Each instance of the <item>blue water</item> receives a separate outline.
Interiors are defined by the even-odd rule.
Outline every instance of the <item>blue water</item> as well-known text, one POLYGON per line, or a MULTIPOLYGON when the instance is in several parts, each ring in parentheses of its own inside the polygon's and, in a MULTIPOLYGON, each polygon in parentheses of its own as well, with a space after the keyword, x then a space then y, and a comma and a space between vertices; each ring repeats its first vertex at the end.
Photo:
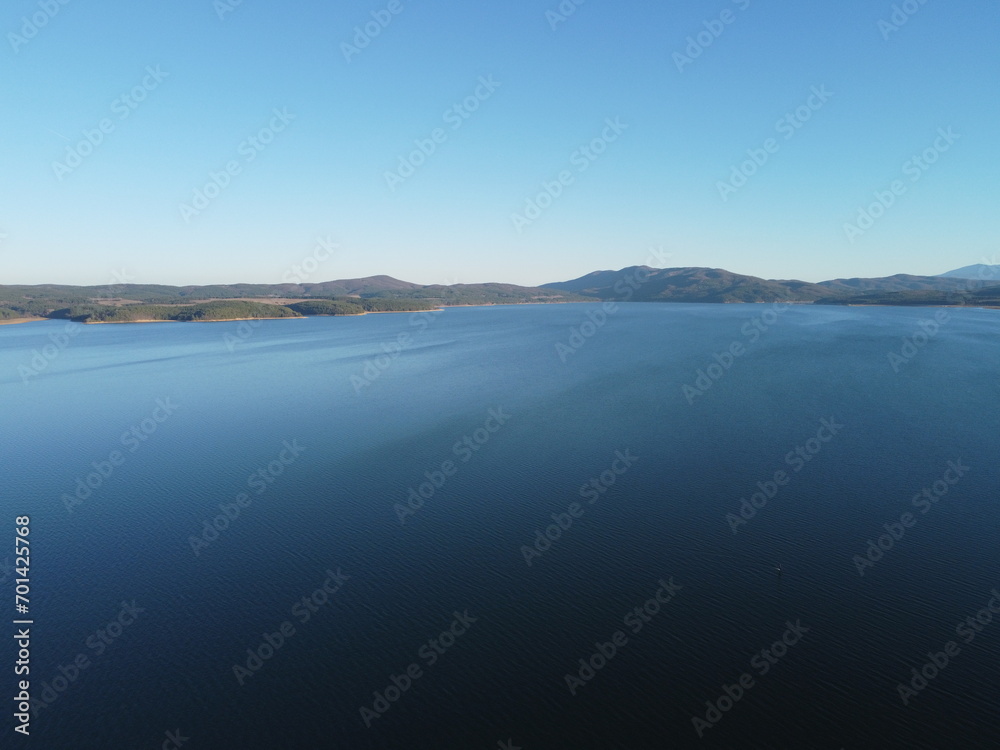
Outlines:
MULTIPOLYGON (((156 748, 177 728, 190 748, 496 748, 500 741, 524 748, 995 748, 1000 740, 1000 623, 986 622, 967 644, 955 627, 985 607, 1000 584, 998 482, 1000 343, 996 310, 957 309, 894 370, 890 358, 935 310, 794 306, 625 304, 603 319, 598 304, 446 309, 442 312, 236 323, 85 326, 62 338, 65 322, 0 326, 0 437, 5 477, 0 502, 11 543, 0 558, 11 564, 15 516, 31 517, 31 691, 37 703, 29 742, 14 734, 8 713, 3 747, 156 748), (897 688, 951 640, 961 650, 904 706, 897 688), (908 511, 913 523, 861 576, 855 558, 908 511), (746 673, 753 683, 699 738, 693 722, 746 673), (566 679, 620 630, 627 640, 571 694, 566 679), (742 503, 782 470, 786 481, 745 523, 736 522, 742 503), (247 676, 247 655, 288 622, 282 645, 247 676), (376 698, 412 665, 419 673, 391 703, 376 698), (948 491, 923 514, 912 498, 936 482, 948 491), (769 663, 759 653, 784 635, 795 642, 769 663), (662 580, 680 589, 662 606, 654 600, 662 580), (555 541, 524 551, 560 519, 555 541), (785 633, 789 622, 806 630, 797 640, 785 633), (426 498, 405 506, 422 482, 426 498), (627 615, 654 597, 644 616, 627 615), (69 668, 81 653, 88 666, 69 668)), ((8 635, 2 654, 5 691, 13 698, 15 653, 8 635)), ((13 619, 13 573, 1 583, 5 622, 13 619)))

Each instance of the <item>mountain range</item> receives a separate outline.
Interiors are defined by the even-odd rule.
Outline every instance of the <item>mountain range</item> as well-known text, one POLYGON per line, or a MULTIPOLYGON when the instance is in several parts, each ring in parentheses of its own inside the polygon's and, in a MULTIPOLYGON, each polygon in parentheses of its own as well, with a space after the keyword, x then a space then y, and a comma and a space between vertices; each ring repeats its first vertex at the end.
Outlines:
POLYGON ((46 285, 0 285, 0 320, 36 317, 65 318, 94 322, 139 319, 139 305, 158 316, 179 313, 170 319, 206 319, 208 315, 263 317, 291 317, 324 311, 328 314, 356 314, 384 310, 420 310, 435 306, 593 301, 736 303, 789 302, 823 304, 949 305, 1000 306, 1000 265, 975 264, 934 276, 901 274, 875 278, 841 278, 815 283, 793 280, 765 279, 713 268, 691 267, 657 269, 646 266, 596 271, 575 279, 529 287, 501 283, 422 285, 384 275, 313 283, 248 284, 181 286, 127 284, 92 286, 46 285), (317 300, 329 300, 334 304, 305 304, 317 300), (238 300, 251 302, 255 307, 233 304, 238 300))
POLYGON ((992 286, 994 296, 1000 296, 1000 266, 971 266, 937 276, 920 276, 904 274, 875 278, 842 278, 814 283, 792 280, 771 280, 733 273, 726 270, 696 267, 657 269, 644 266, 636 266, 614 271, 597 271, 570 281, 545 284, 542 288, 567 291, 586 297, 611 300, 721 303, 744 302, 809 302, 823 304, 963 304, 962 299, 975 299, 978 293, 992 286))

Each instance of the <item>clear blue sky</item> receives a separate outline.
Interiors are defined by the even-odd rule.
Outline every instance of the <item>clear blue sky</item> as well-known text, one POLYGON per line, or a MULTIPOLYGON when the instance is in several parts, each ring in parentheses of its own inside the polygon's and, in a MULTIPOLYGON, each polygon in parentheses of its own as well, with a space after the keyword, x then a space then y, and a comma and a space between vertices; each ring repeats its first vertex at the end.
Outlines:
POLYGON ((384 273, 420 283, 504 281, 531 285, 649 261, 651 245, 672 254, 661 266, 711 266, 771 278, 820 279, 905 273, 935 274, 1000 254, 997 167, 1000 160, 998 9, 994 2, 927 0, 896 31, 878 28, 894 3, 868 0, 791 3, 721 0, 680 3, 585 1, 559 22, 559 0, 395 2, 390 24, 347 60, 342 45, 391 3, 245 0, 228 11, 223 2, 50 1, 10 0, 0 13, 0 101, 0 283, 106 284, 122 269, 136 283, 276 282, 315 251, 317 237, 331 237, 341 248, 308 276, 311 282, 384 273), (906 190, 852 243, 844 226, 897 179, 906 190), (521 226, 511 217, 565 169, 573 179, 533 222, 521 226), (385 176, 438 127, 444 137, 413 174, 390 187, 385 176), (197 216, 180 208, 232 160, 241 170, 197 216), (718 184, 771 137, 776 150, 738 190, 726 191, 718 184), (69 172, 68 153, 106 118, 110 133, 69 172), (275 108, 295 116, 261 151, 244 142, 273 121, 275 108), (777 121, 809 102, 812 88, 831 92, 795 131, 777 121), (690 62, 675 59, 702 30, 712 43, 690 62), (616 137, 593 162, 575 150, 604 135, 616 137), (444 113, 478 91, 481 98, 465 120, 444 113), (926 171, 906 162, 938 144, 926 171), (133 110, 118 97, 146 84, 133 110), (618 134, 606 128, 606 117, 628 126, 618 134), (949 143, 937 134, 948 127, 960 138, 949 143), (34 15, 45 26, 21 28, 34 15), (479 77, 499 83, 492 92, 479 77))

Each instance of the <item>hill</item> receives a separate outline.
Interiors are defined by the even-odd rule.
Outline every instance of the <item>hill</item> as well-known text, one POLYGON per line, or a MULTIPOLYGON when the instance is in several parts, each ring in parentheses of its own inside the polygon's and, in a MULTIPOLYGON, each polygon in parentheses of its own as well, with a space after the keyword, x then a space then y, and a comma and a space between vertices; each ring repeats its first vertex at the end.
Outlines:
POLYGON ((211 321, 297 317, 302 317, 299 313, 283 306, 236 300, 211 302, 189 305, 151 305, 139 304, 133 305, 84 307, 67 309, 63 315, 54 315, 50 317, 65 317, 85 323, 123 323, 157 321, 211 321))
POLYGON ((810 302, 823 304, 848 302, 857 299, 860 304, 880 304, 876 299, 895 299, 900 301, 883 304, 938 304, 937 302, 919 303, 918 299, 944 299, 953 300, 943 304, 961 304, 962 295, 984 286, 983 282, 974 282, 964 278, 900 274, 878 278, 847 278, 812 283, 795 280, 771 280, 733 273, 726 270, 694 267, 662 269, 635 266, 615 271, 596 271, 573 280, 542 285, 546 288, 564 290, 597 299, 616 300, 720 303, 735 302, 810 302), (890 297, 898 292, 901 296, 890 297))
POLYGON ((949 277, 982 281, 989 283, 995 281, 1000 282, 1000 265, 975 264, 950 271, 939 275, 941 277, 949 277))
POLYGON ((733 273, 722 269, 700 268, 696 267, 656 269, 640 265, 615 271, 598 271, 573 280, 543 285, 543 288, 571 291, 587 297, 612 300, 721 303, 742 302, 812 301, 832 295, 830 290, 808 282, 769 280, 733 273))
POLYGON ((818 286, 825 287, 836 292, 856 294, 855 293, 877 291, 886 292, 921 291, 961 291, 970 289, 969 280, 964 278, 941 276, 920 276, 904 274, 898 274, 887 277, 837 279, 819 282, 818 286))
POLYGON ((597 271, 570 280, 529 287, 500 283, 420 285, 384 275, 301 284, 244 284, 193 286, 141 285, 135 284, 91 286, 45 285, 0 285, 0 320, 37 317, 66 318, 88 322, 126 322, 144 320, 209 320, 363 314, 367 312, 422 311, 444 306, 567 302, 601 300, 649 302, 752 303, 790 302, 824 304, 946 305, 995 306, 1000 293, 997 281, 980 280, 999 267, 980 264, 933 277, 904 274, 874 278, 841 278, 815 283, 793 280, 764 279, 716 268, 687 267, 659 269, 643 266, 597 271))
POLYGON ((135 284, 84 286, 52 285, 0 285, 0 319, 30 317, 66 318, 94 322, 126 322, 130 320, 179 320, 189 314, 200 320, 213 311, 227 319, 243 317, 282 317, 325 314, 361 314, 367 312, 418 311, 434 309, 442 305, 503 304, 574 301, 583 299, 574 294, 545 289, 497 283, 442 285, 420 285, 381 275, 358 279, 349 279, 307 284, 243 284, 196 286, 141 285, 135 284), (197 309, 178 311, 175 306, 202 303, 197 309), (221 301, 231 301, 229 307, 215 304, 221 301), (152 309, 166 306, 174 309, 152 309))
POLYGON ((955 306, 1000 307, 1000 285, 981 289, 956 291, 914 290, 891 292, 876 291, 845 297, 829 298, 818 300, 818 304, 884 305, 901 306, 955 306))

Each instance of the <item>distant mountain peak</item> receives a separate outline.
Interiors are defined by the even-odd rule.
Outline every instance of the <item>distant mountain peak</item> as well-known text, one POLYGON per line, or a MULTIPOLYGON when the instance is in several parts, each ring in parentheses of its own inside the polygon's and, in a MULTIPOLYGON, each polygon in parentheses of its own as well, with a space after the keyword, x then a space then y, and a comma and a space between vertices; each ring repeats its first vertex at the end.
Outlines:
MULTIPOLYGON (((941 276, 923 276, 901 274, 880 278, 857 278, 835 279, 814 284, 802 281, 765 279, 732 272, 719 268, 697 267, 651 268, 647 266, 633 266, 614 271, 596 271, 568 281, 545 284, 544 288, 566 291, 597 299, 614 300, 680 302, 772 302, 785 301, 806 302, 843 300, 855 295, 950 293, 967 291, 972 287, 967 279, 949 274, 941 276), (645 278, 636 288, 632 282, 638 269, 643 269, 645 278)), ((996 284, 1000 284, 1000 267, 993 267, 998 269, 996 284)))
POLYGON ((1000 283, 1000 265, 991 265, 979 263, 967 266, 937 275, 940 277, 944 277, 968 279, 987 282, 1000 283))

